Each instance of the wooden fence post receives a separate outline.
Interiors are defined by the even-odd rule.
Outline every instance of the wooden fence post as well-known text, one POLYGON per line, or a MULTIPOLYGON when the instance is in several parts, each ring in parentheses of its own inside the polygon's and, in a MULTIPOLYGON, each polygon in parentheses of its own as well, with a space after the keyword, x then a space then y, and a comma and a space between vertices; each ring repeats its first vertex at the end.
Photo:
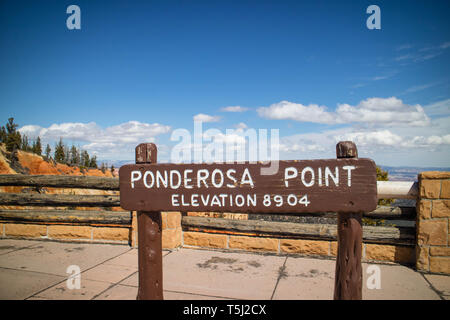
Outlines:
MULTIPOLYGON (((163 300, 163 280, 162 257, 162 227, 161 212, 157 212, 137 211, 138 221, 138 268, 139 284, 137 300, 163 300)), ((136 164, 153 163, 157 163, 157 149, 155 144, 151 143, 143 143, 136 146, 136 164)))
MULTIPOLYGON (((362 213, 338 213, 337 218, 337 236, 338 242, 335 277, 334 300, 362 300, 362 266, 361 262, 362 240, 362 213)), ((348 141, 340 142, 336 145, 336 152, 337 158, 358 158, 356 145, 352 142, 348 141)))

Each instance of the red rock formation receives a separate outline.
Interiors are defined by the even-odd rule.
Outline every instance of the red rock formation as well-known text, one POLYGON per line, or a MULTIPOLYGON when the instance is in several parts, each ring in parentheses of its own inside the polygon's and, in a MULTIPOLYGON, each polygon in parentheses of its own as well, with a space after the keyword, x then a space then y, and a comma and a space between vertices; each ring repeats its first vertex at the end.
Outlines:
MULTIPOLYGON (((81 175, 105 177, 113 177, 112 173, 108 169, 104 173, 99 169, 91 169, 80 170, 80 168, 58 163, 45 161, 42 156, 30 152, 18 151, 17 156, 20 166, 26 170, 28 174, 45 175, 81 175)), ((0 174, 15 174, 17 173, 10 165, 10 161, 5 157, 6 151, 2 145, 0 148, 0 174)))
MULTIPOLYGON (((79 167, 71 166, 50 161, 45 161, 42 156, 30 152, 18 151, 17 153, 18 165, 23 171, 33 175, 80 175, 104 177, 114 177, 110 170, 106 170, 103 172, 99 169, 80 169, 79 167)), ((118 194, 118 191, 109 191, 85 189, 51 188, 45 188, 45 193, 52 194, 88 194, 95 195, 118 194)), ((0 174, 20 174, 11 167, 11 163, 6 156, 7 153, 4 145, 0 145, 0 174)), ((24 187, 6 186, 0 186, 0 192, 18 193, 23 192, 24 187)), ((25 209, 25 207, 11 206, 0 206, 3 209, 25 209)), ((76 210, 99 210, 99 208, 85 208, 77 207, 76 210)), ((122 209, 118 207, 116 208, 111 208, 112 211, 121 211, 122 209)), ((116 177, 119 175, 113 175, 116 177)))

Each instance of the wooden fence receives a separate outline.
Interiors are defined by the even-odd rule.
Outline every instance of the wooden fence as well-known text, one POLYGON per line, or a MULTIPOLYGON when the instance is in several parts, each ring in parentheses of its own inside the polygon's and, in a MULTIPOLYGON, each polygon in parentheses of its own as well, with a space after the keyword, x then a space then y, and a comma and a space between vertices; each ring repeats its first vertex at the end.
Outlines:
POLYGON ((0 186, 9 186, 32 187, 23 190, 19 193, 0 193, 0 206, 26 206, 27 209, 16 210, 10 209, 0 209, 0 220, 30 223, 39 222, 82 224, 115 225, 131 225, 131 212, 117 211, 111 211, 111 207, 120 207, 120 195, 47 194, 46 188, 69 188, 119 191, 119 183, 117 178, 113 178, 82 176, 24 175, 0 175, 0 186), (101 210, 76 210, 75 207, 101 207, 101 210), (52 209, 42 208, 43 207, 52 207, 52 209))
MULTIPOLYGON (((189 216, 183 215, 182 220, 183 231, 206 231, 229 232, 235 234, 255 234, 263 236, 271 236, 279 238, 322 240, 337 240, 337 228, 336 221, 338 216, 334 213, 312 214, 248 214, 248 220, 240 220, 212 217, 189 216)), ((408 246, 415 246, 416 232, 416 211, 415 204, 403 206, 378 206, 373 212, 363 213, 363 240, 367 243, 394 244, 408 246)), ((379 199, 385 199, 393 196, 397 199, 414 199, 417 195, 417 183, 382 182, 379 186, 379 199)))
MULTIPOLYGON (((0 209, 0 220, 30 223, 38 222, 104 225, 108 224, 119 225, 131 225, 132 220, 131 212, 111 211, 110 208, 120 206, 120 195, 114 195, 46 194, 45 188, 68 188, 119 191, 119 178, 113 178, 82 176, 20 175, 0 175, 0 186, 15 186, 28 187, 27 192, 15 193, 0 193, 0 206, 28 206, 25 210, 0 209), (100 207, 103 209, 93 211, 75 210, 74 207, 100 207), (50 210, 42 207, 65 207, 65 210, 50 210)), ((337 233, 336 220, 336 214, 329 213, 319 214, 256 214, 248 215, 248 220, 237 220, 221 218, 190 216, 183 213, 181 224, 184 231, 199 230, 238 234, 246 234, 250 233, 262 236, 273 236, 291 238, 325 240, 336 240, 337 233)), ((392 244, 415 246, 416 229, 415 225, 416 213, 415 207, 395 206, 378 206, 376 210, 363 214, 365 224, 363 228, 363 241, 369 243, 392 244)), ((417 182, 378 182, 378 198, 417 199, 417 182)))

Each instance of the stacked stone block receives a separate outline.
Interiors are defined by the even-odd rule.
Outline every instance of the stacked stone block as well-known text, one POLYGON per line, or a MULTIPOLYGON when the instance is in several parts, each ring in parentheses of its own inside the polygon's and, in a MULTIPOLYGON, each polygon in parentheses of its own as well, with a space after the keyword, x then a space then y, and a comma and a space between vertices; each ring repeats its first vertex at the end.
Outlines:
POLYGON ((450 172, 439 172, 431 171, 419 173, 419 199, 417 203, 417 227, 416 266, 417 270, 425 272, 450 274, 450 248, 449 237, 450 203, 450 172))

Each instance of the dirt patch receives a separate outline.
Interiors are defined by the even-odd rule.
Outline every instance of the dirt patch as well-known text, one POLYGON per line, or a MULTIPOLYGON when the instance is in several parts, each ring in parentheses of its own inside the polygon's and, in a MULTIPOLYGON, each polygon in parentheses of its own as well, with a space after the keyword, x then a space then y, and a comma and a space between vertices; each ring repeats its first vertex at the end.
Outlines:
POLYGON ((0 246, 0 250, 3 250, 14 249, 17 247, 13 246, 9 246, 8 245, 4 246, 0 246))
POLYGON ((238 273, 244 271, 244 268, 242 267, 237 267, 229 266, 229 269, 226 271, 236 272, 238 273))
POLYGON ((262 267, 260 263, 254 260, 246 261, 239 261, 238 259, 230 258, 226 258, 214 256, 202 263, 197 263, 198 268, 208 268, 212 270, 218 270, 239 273, 243 272, 250 267, 249 266, 253 268, 257 268, 262 267))
POLYGON ((72 252, 81 251, 85 249, 84 247, 76 247, 72 248, 69 249, 69 248, 64 249, 65 252, 72 252))
POLYGON ((217 257, 215 256, 211 258, 203 263, 198 263, 197 266, 201 268, 207 268, 216 269, 217 267, 217 264, 231 264, 235 263, 237 260, 238 259, 225 258, 217 257), (216 265, 212 265, 215 264, 216 264, 216 265))
POLYGON ((258 268, 262 265, 258 262, 253 260, 252 261, 248 261, 247 264, 253 267, 258 268))
POLYGON ((330 278, 333 278, 330 274, 326 272, 322 272, 316 269, 312 269, 305 273, 298 274, 294 275, 297 277, 310 278, 316 277, 323 276, 330 278))

